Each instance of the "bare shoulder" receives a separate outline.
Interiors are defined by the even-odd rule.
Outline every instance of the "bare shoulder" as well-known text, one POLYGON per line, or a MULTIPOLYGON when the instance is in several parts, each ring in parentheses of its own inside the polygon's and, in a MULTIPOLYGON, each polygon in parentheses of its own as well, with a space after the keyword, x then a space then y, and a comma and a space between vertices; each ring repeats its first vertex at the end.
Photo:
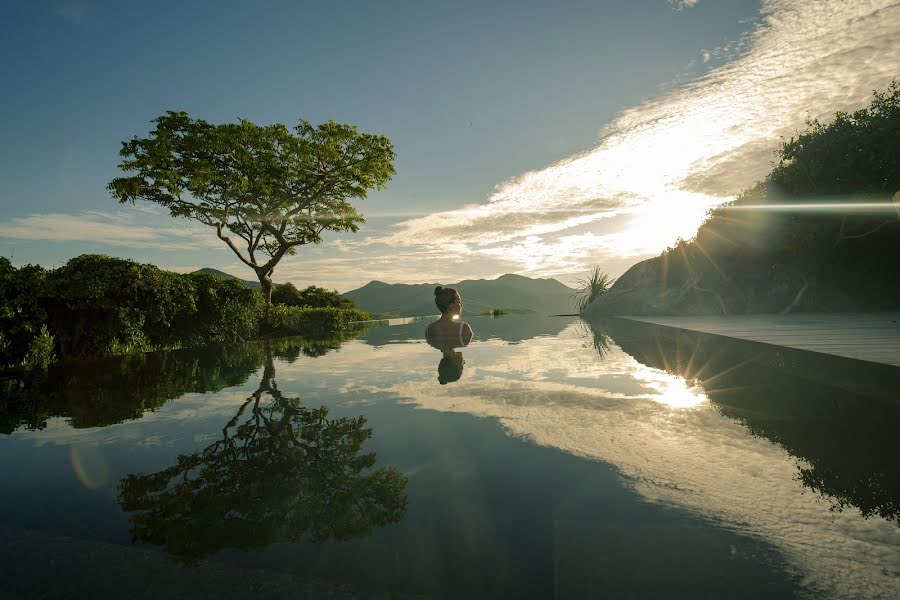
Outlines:
POLYGON ((441 334, 440 328, 439 321, 433 321, 426 326, 426 338, 438 336, 441 334))
POLYGON ((464 323, 463 332, 462 332, 465 343, 468 344, 474 337, 474 332, 472 328, 468 323, 464 323))

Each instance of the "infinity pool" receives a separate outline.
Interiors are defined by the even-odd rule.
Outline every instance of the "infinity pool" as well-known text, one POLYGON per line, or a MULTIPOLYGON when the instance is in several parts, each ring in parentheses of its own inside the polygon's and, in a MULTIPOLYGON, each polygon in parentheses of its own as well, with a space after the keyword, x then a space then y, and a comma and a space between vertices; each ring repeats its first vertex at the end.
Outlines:
POLYGON ((219 595, 230 598, 900 598, 900 468, 896 459, 900 414, 900 369, 619 320, 587 324, 575 318, 468 317, 477 338, 460 352, 458 380, 439 383, 440 352, 423 342, 423 323, 369 329, 352 339, 321 342, 293 339, 80 363, 0 381, 0 549, 2 597, 187 597, 219 595))

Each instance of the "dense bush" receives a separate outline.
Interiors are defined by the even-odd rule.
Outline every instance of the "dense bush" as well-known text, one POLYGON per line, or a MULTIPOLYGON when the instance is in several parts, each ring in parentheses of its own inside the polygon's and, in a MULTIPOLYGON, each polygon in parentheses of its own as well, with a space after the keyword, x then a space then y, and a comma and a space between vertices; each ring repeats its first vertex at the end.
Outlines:
POLYGON ((368 320, 372 318, 371 314, 355 309, 349 309, 330 307, 320 308, 298 307, 282 305, 277 305, 271 308, 269 316, 271 329, 276 332, 286 334, 297 334, 317 336, 328 335, 338 332, 347 330, 351 322, 368 320))
POLYGON ((31 344, 39 334, 46 319, 46 314, 38 300, 46 272, 39 266, 27 265, 17 269, 4 257, 0 257, 0 367, 11 365, 22 365, 31 344))
MULTIPOLYGON (((74 258, 61 268, 47 271, 38 266, 13 267, 7 259, 0 257, 0 367, 43 367, 56 359, 129 354, 159 349, 200 346, 214 342, 230 342, 255 338, 259 333, 265 311, 265 301, 260 291, 247 287, 241 282, 203 273, 181 274, 165 271, 152 265, 100 255, 83 255, 74 258)), ((330 336, 345 330, 349 321, 369 319, 370 315, 354 309, 329 306, 328 301, 346 305, 337 293, 312 286, 302 291, 294 290, 306 308, 283 305, 272 308, 271 326, 265 328, 270 336, 275 332, 319 337, 330 336), (326 303, 322 308, 308 308, 311 301, 326 303)))
POLYGON ((48 273, 40 299, 46 308, 49 322, 63 356, 112 355, 166 348, 202 345, 206 343, 247 339, 255 336, 263 306, 262 294, 238 282, 204 274, 183 275, 162 270, 154 266, 100 255, 83 255, 70 260, 64 267, 48 273))
POLYGON ((272 304, 282 304, 287 306, 321 308, 328 307, 357 309, 353 301, 340 295, 336 290, 330 290, 312 285, 299 291, 291 282, 276 285, 272 295, 272 304))
POLYGON ((178 322, 187 322, 196 312, 195 292, 190 280, 178 274, 164 271, 154 266, 101 255, 83 255, 72 259, 64 266, 48 273, 40 299, 46 308, 50 327, 56 336, 62 356, 111 355, 181 345, 178 322))
POLYGON ((241 281, 223 279, 214 275, 197 273, 184 276, 191 280, 195 289, 196 311, 189 323, 179 324, 183 336, 187 339, 195 339, 194 345, 212 342, 243 340, 252 338, 257 334, 259 321, 264 311, 265 303, 261 291, 246 287, 241 281))

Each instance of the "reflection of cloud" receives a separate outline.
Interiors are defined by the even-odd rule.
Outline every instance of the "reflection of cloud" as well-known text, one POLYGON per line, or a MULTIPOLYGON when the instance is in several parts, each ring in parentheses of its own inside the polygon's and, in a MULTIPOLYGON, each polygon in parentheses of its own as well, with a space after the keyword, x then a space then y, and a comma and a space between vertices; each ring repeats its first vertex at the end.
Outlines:
POLYGON ((212 233, 210 228, 195 224, 176 221, 158 211, 149 211, 143 206, 141 210, 125 209, 105 211, 93 210, 75 214, 60 213, 34 214, 10 219, 0 224, 0 237, 22 240, 35 240, 59 242, 88 242, 100 245, 111 245, 147 249, 184 250, 224 246, 212 233))
MULTIPOLYGON (((895 42, 900 25, 900 5, 887 0, 865 2, 786 0, 765 0, 760 22, 746 37, 704 53, 704 60, 715 58, 727 61, 696 81, 661 98, 627 110, 605 130, 598 147, 540 170, 528 172, 499 186, 486 203, 403 221, 392 234, 379 240, 394 246, 421 247, 423 243, 480 257, 505 260, 520 272, 534 274, 572 273, 619 256, 641 257, 656 253, 679 238, 692 236, 709 206, 721 203, 768 172, 778 139, 801 128, 807 116, 821 117, 868 103, 873 89, 883 89, 900 70, 900 45, 895 42), (577 241, 607 220, 624 214, 633 218, 620 232, 597 234, 590 247, 577 241)), ((676 2, 680 8, 696 5, 695 0, 676 2)))
MULTIPOLYGON (((600 363, 591 349, 583 344, 573 326, 556 337, 536 338, 513 346, 499 341, 474 342, 465 352, 468 363, 466 377, 450 387, 433 383, 434 355, 424 344, 394 344, 380 351, 360 343, 348 343, 336 355, 329 355, 328 374, 342 382, 345 392, 361 389, 370 397, 391 394, 426 410, 463 413, 497 419, 510 435, 615 466, 643 497, 694 512, 741 533, 761 538, 779 548, 814 597, 843 597, 890 598, 897 588, 894 574, 900 570, 900 548, 895 525, 876 517, 865 521, 855 510, 831 514, 828 503, 802 492, 795 478, 797 462, 778 445, 750 434, 744 426, 720 415, 699 388, 676 376, 640 364, 613 344, 600 363)), ((302 382, 318 369, 312 361, 279 367, 280 383, 292 378, 302 382)))
MULTIPOLYGON (((797 464, 780 446, 750 434, 744 426, 721 415, 696 387, 674 375, 640 364, 612 343, 601 362, 573 325, 558 335, 511 345, 498 340, 476 341, 466 349, 467 375, 452 386, 439 386, 434 375, 440 354, 423 342, 389 344, 379 348, 353 340, 320 360, 301 356, 294 362, 276 361, 278 388, 312 406, 327 402, 354 407, 400 399, 424 410, 463 413, 497 420, 510 435, 579 456, 612 464, 644 498, 683 509, 776 546, 802 577, 811 597, 896 598, 896 573, 900 571, 900 542, 895 525, 879 518, 863 519, 855 510, 831 514, 828 503, 803 493, 795 478, 797 464)), ((166 447, 184 444, 186 439, 199 448, 208 438, 196 433, 215 434, 254 390, 258 372, 244 386, 206 394, 189 393, 138 420, 102 429, 73 430, 53 419, 41 433, 19 431, 8 437, 46 443, 90 445, 151 443, 166 447)))

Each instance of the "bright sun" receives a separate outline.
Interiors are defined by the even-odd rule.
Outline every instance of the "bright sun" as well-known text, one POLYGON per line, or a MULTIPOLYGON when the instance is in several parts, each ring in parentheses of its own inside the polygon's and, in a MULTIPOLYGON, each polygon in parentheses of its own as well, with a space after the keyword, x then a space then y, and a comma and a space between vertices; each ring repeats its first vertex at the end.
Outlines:
POLYGON ((723 199, 704 195, 678 191, 659 199, 648 202, 634 209, 633 216, 628 225, 623 231, 607 236, 606 241, 610 249, 622 256, 628 256, 660 252, 674 243, 678 238, 689 239, 695 235, 698 228, 705 218, 709 209, 721 203, 723 199))

